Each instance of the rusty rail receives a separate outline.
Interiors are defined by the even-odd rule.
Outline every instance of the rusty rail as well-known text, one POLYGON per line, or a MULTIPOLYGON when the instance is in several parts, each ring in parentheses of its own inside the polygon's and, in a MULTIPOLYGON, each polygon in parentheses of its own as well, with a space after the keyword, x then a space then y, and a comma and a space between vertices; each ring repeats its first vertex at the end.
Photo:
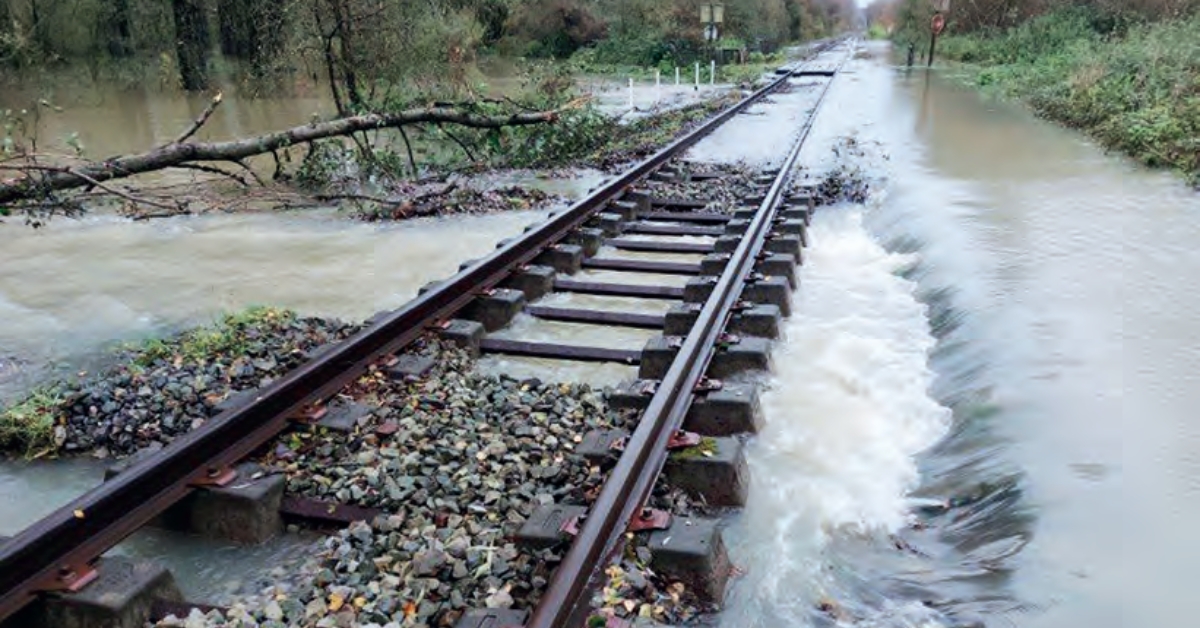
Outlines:
MULTIPOLYGON (((745 283, 750 276, 791 177, 798 157, 832 81, 825 85, 771 187, 682 346, 677 356, 656 390, 623 452, 593 504, 571 547, 524 628, 562 628, 580 622, 589 609, 588 593, 605 559, 622 539, 634 514, 642 509, 667 459, 668 440, 681 426, 693 399, 693 392, 702 379, 745 283)), ((828 75, 835 76, 840 65, 828 75)))
POLYGON ((223 412, 198 429, 177 439, 160 453, 144 459, 111 480, 70 502, 0 545, 0 621, 8 617, 37 598, 38 593, 69 588, 87 579, 90 563, 199 486, 228 471, 239 459, 244 458, 282 432, 292 417, 330 397, 365 372, 374 362, 407 346, 435 324, 450 317, 482 291, 498 284, 511 272, 563 238, 636 183, 786 81, 792 72, 788 72, 640 163, 593 194, 501 248, 279 380, 245 405, 223 412))

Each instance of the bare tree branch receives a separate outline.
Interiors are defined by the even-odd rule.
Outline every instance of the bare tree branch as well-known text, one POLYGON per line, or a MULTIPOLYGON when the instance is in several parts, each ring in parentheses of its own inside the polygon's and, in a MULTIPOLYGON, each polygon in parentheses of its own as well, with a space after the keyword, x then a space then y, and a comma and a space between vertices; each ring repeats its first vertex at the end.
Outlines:
POLYGON ((473 153, 467 145, 455 135, 439 123, 438 128, 463 149, 468 158, 471 162, 476 162, 477 160, 473 153))
POLYGON ((406 148, 407 154, 414 179, 419 178, 419 173, 411 145, 407 133, 403 127, 399 127, 400 133, 406 148))
POLYGON ((247 165, 245 161, 241 159, 231 160, 229 161, 243 168, 259 185, 266 185, 262 178, 251 168, 247 165))
POLYGON ((182 208, 179 206, 174 206, 156 202, 142 197, 137 197, 118 189, 106 185, 74 169, 67 169, 64 171, 71 175, 86 180, 90 186, 97 188, 107 193, 124 199, 132 203, 139 204, 143 204, 171 211, 179 212, 182 208))
POLYGON ((202 113, 185 132, 178 137, 173 143, 180 144, 192 137, 207 121, 222 101, 223 96, 219 91, 212 99, 210 103, 202 113))
POLYGON ((184 169, 220 175, 232 179, 244 187, 248 187, 250 184, 246 179, 237 174, 217 167, 200 164, 179 164, 170 168, 184 169))

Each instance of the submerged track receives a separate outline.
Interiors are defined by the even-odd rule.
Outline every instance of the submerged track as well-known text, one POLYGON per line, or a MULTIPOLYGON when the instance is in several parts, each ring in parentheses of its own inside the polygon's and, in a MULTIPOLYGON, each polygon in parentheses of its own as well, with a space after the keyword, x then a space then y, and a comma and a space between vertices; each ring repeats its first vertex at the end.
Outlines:
MULTIPOLYGON (((719 346, 730 341, 725 328, 743 300, 743 290, 759 278, 754 269, 779 233, 779 208, 804 199, 788 199, 798 155, 837 68, 791 70, 639 164, 579 202, 427 290, 404 307, 375 319, 367 328, 319 355, 240 405, 222 413, 154 455, 142 459, 111 480, 67 504, 0 545, 0 621, 11 616, 46 593, 79 589, 95 574, 90 567, 103 554, 195 490, 231 481, 234 465, 307 416, 372 367, 384 362, 423 335, 436 331, 495 288, 508 285, 532 263, 560 254, 568 243, 586 241, 585 228, 605 222, 601 215, 615 207, 634 221, 620 231, 658 236, 711 236, 741 233, 721 272, 699 303, 694 323, 680 344, 624 449, 527 624, 527 628, 578 626, 588 611, 588 596, 603 566, 645 504, 667 458, 668 442, 676 435, 719 346), (733 216, 706 215, 689 206, 666 211, 632 189, 714 130, 796 77, 823 77, 826 82, 795 141, 756 208, 743 217, 738 232, 728 229, 733 216)), ((635 363, 639 353, 617 349, 595 349, 485 338, 477 348, 485 352, 635 363)), ((524 311, 542 319, 656 329, 665 325, 662 316, 529 306, 524 311)), ((656 286, 592 283, 557 278, 552 290, 661 299, 686 299, 685 289, 656 286)), ((586 269, 700 276, 699 264, 598 258, 587 254, 581 264, 586 269)), ((709 254, 715 245, 686 242, 671 243, 611 238, 604 242, 614 248, 709 254)))

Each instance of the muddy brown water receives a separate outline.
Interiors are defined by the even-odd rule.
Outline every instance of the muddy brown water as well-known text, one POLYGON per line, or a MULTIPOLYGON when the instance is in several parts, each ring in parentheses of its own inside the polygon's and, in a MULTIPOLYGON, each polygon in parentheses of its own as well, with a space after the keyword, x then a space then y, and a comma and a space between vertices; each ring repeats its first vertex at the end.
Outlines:
MULTIPOLYGON (((829 612, 857 625, 916 627, 982 625, 1051 628, 1190 625, 1191 567, 1200 556, 1200 433, 1191 411, 1200 404, 1196 279, 1200 276, 1200 199, 1171 174, 1147 171, 1021 109, 980 96, 946 72, 905 72, 889 65, 885 49, 873 44, 838 80, 802 160, 814 177, 830 168, 834 147, 876 186, 868 204, 826 208, 816 219, 796 301, 764 400, 766 428, 749 446, 753 490, 746 511, 730 518, 728 539, 734 561, 747 572, 733 587, 722 622, 731 628, 830 625, 829 612), (951 497, 956 504, 925 533, 912 530, 914 515, 951 497), (894 539, 905 539, 916 552, 897 551, 894 539)), ((48 354, 9 347, 87 346, 209 316, 219 306, 268 301, 328 314, 361 315, 401 301, 426 279, 435 279, 533 217, 502 216, 389 227, 353 225, 318 216, 191 219, 133 226, 101 217, 57 227, 31 238, 0 240, 0 265, 22 271, 0 275, 0 296, 8 300, 0 352, 38 364, 48 354), (457 248, 416 249, 432 235, 454 240, 457 248)), ((15 468, 0 473, 1 534, 36 516, 33 500, 51 507, 87 485, 96 465, 15 468)), ((715 160, 724 152, 767 161, 781 126, 798 119, 806 105, 799 99, 777 110, 776 125, 751 116, 693 152, 715 160)), ((251 578, 293 551, 286 546, 267 548, 259 568, 221 562, 190 589, 219 597, 222 579, 251 578)), ((563 331, 520 322, 517 331, 556 337, 563 331)), ((196 571, 199 550, 173 559, 196 571)))
MULTIPOLYGON (((96 158, 140 152, 171 142, 192 125, 211 103, 212 93, 221 92, 225 98, 194 137, 204 141, 222 141, 253 136, 296 126, 332 116, 337 113, 326 82, 299 75, 280 88, 281 93, 250 96, 231 77, 216 76, 211 93, 187 94, 150 82, 135 86, 91 80, 77 72, 63 71, 24 80, 0 76, 0 112, 9 109, 26 139, 36 139, 39 149, 72 152, 71 137, 83 148, 85 157, 96 158)), ((729 85, 657 85, 639 77, 632 88, 634 111, 630 111, 630 89, 625 77, 580 77, 576 85, 604 113, 638 116, 648 111, 669 109, 691 104, 729 90, 729 85)), ((483 94, 493 97, 519 95, 525 88, 525 79, 516 74, 517 66, 499 64, 489 67, 490 75, 482 77, 483 94)))

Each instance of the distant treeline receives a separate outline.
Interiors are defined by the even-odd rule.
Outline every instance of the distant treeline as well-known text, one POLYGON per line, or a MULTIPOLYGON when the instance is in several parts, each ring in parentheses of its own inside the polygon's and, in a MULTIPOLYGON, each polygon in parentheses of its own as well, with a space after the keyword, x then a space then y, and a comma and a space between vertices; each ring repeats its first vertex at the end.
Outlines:
MULTIPOLYGON (((192 90, 206 87, 215 53, 240 61, 257 77, 313 68, 330 71, 347 90, 341 96, 349 106, 360 97, 360 81, 450 81, 482 50, 509 55, 564 58, 583 48, 594 49, 598 60, 613 63, 655 65, 668 58, 683 64, 709 51, 699 19, 701 0, 321 0, 0 0, 0 71, 82 62, 96 67, 114 59, 150 63, 158 73, 176 76, 181 87, 192 90)), ((850 26, 858 12, 853 0, 726 0, 722 45, 766 52, 786 42, 819 37, 850 26)))
MULTIPOLYGON (((1192 14, 1200 5, 1200 0, 952 0, 947 16, 947 29, 956 33, 997 32, 1014 27, 1046 14, 1067 9, 1091 11, 1098 19, 1109 21, 1113 28, 1140 21, 1173 19, 1192 14)), ((934 3, 930 0, 877 0, 867 8, 867 20, 874 25, 880 25, 896 39, 922 39, 928 36, 928 24, 934 12, 934 3)))
MULTIPOLYGON (((596 60, 605 63, 656 65, 666 60, 686 63, 704 55, 708 47, 700 20, 701 0, 530 0, 511 3, 504 39, 499 44, 510 52, 521 55, 566 57, 585 47, 595 47, 596 60)), ((724 23, 720 26, 721 45, 760 52, 770 52, 784 43, 817 38, 852 27, 858 12, 854 0, 724 0, 724 23)))

